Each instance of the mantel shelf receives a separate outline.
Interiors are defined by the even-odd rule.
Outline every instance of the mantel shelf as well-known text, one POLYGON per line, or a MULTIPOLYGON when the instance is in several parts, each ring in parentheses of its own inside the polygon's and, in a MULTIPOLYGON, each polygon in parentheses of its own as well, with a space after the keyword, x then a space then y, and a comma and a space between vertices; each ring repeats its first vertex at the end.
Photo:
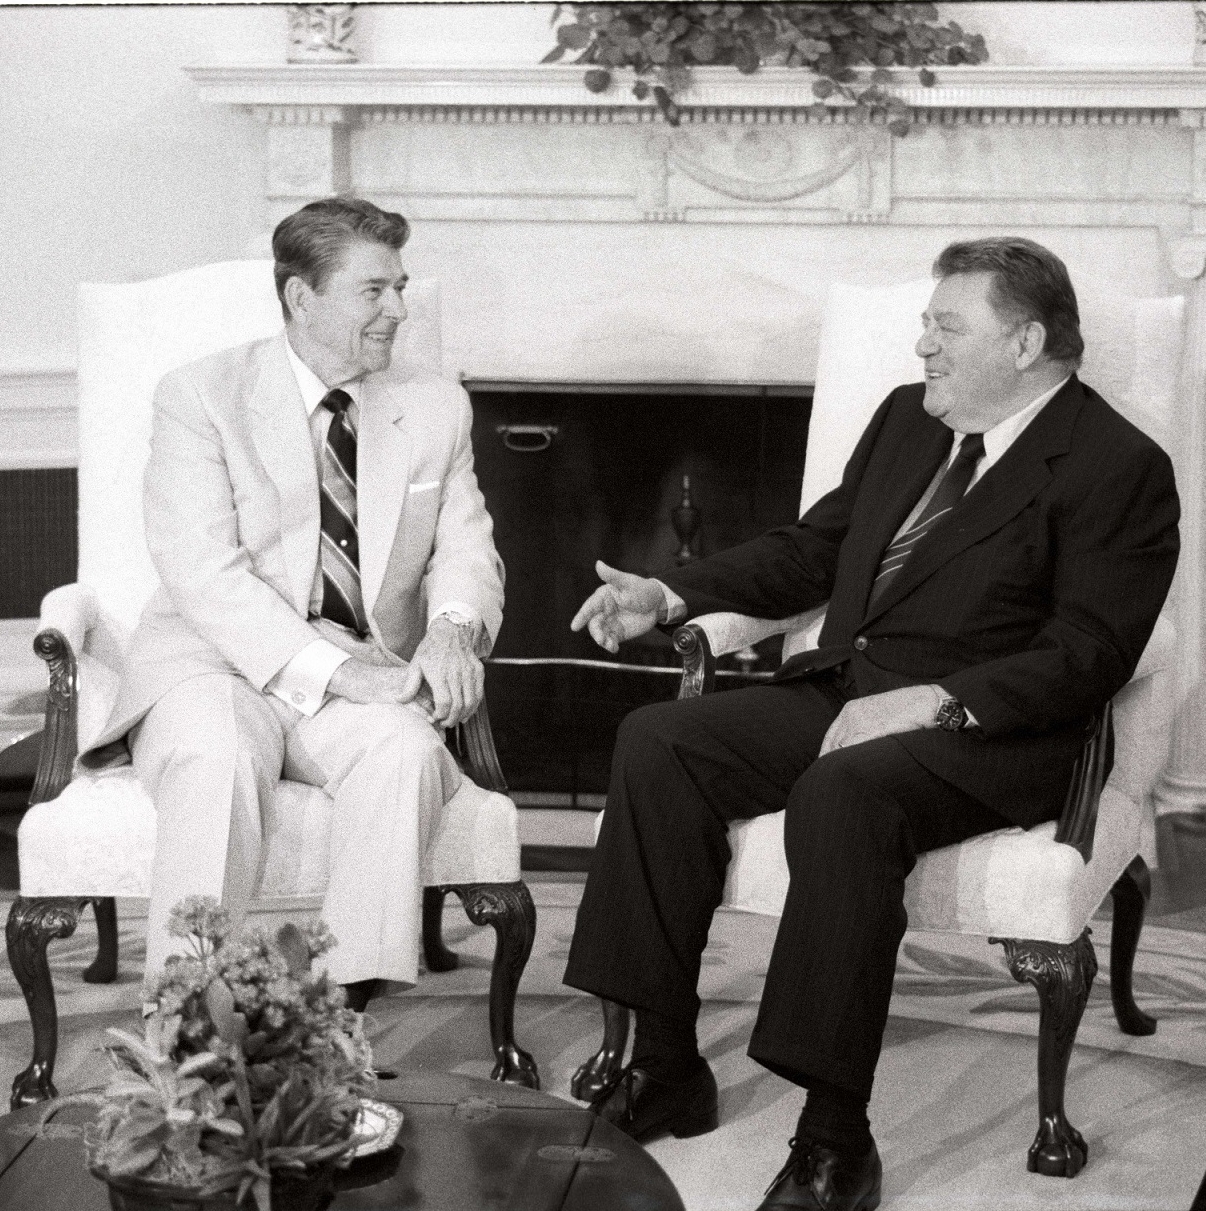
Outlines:
MULTIPOLYGON (((593 94, 583 85, 583 66, 412 66, 366 63, 197 66, 186 69, 207 101, 256 107, 460 107, 471 106, 642 111, 653 117, 653 106, 635 101, 622 72, 604 94, 593 94)), ((966 66, 935 69, 938 79, 934 88, 921 87, 913 70, 895 69, 892 90, 911 106, 923 109, 957 109, 1206 110, 1206 66, 1092 66, 1022 67, 966 66)), ((680 99, 684 106, 706 108, 802 108, 813 104, 812 75, 796 69, 767 68, 747 77, 728 67, 696 68, 694 87, 680 99)))

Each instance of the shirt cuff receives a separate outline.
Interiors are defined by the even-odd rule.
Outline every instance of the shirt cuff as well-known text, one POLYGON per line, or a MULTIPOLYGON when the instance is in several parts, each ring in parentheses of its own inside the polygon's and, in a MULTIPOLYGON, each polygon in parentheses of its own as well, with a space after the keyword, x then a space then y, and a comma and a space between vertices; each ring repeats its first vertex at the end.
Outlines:
POLYGON ((681 621, 686 617, 687 609, 685 601, 665 584, 659 580, 655 581, 662 590, 665 604, 665 618, 661 621, 665 624, 675 623, 681 621))
POLYGON ((333 674, 351 656, 328 641, 320 638, 314 640, 294 656, 265 686, 265 691, 277 697, 307 717, 312 717, 323 704, 328 684, 333 674))

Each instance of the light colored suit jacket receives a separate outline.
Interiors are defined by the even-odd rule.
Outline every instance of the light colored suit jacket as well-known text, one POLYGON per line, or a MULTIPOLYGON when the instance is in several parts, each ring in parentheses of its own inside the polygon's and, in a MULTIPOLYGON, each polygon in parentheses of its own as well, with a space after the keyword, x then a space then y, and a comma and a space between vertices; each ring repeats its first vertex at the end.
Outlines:
MULTIPOLYGON (((184 680, 211 672, 238 672, 259 690, 320 632, 306 619, 319 551, 319 477, 306 411, 287 357, 283 335, 219 352, 166 375, 155 392, 150 456, 143 481, 147 545, 161 582, 140 618, 126 654, 117 701, 97 748, 122 737, 170 689, 184 680)), ((428 372, 392 367, 362 381, 358 442, 358 527, 363 596, 373 638, 381 648, 408 660, 426 631, 429 611, 451 600, 476 607, 491 645, 503 617, 503 568, 492 541, 492 525, 473 471, 470 404, 462 387, 428 372)))

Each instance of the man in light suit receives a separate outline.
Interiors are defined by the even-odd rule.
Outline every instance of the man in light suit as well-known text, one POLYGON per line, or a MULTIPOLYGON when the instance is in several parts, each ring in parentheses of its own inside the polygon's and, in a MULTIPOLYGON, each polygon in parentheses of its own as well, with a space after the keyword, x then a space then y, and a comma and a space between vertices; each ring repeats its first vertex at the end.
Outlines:
POLYGON ((576 923, 565 982, 637 1010, 633 1060, 594 1108, 637 1139, 705 1133, 717 1124, 717 1088, 695 1038, 700 960, 729 859, 727 823, 783 809, 790 884, 750 1045, 751 1057, 809 1092, 787 1159, 759 1210, 868 1211, 881 1201, 881 1165, 866 1116, 906 919, 903 884, 918 854, 1014 823, 1028 827, 1059 816, 1088 722, 1130 679, 1154 626, 1177 564, 1179 507, 1169 457, 1075 376, 1083 348, 1075 295, 1062 261, 1032 241, 1011 237, 953 244, 940 255, 916 353, 925 363, 925 382, 897 388, 876 412, 848 462, 842 482, 793 524, 653 580, 599 567, 605 581, 573 620, 609 650, 658 624, 719 610, 780 619, 829 602, 818 646, 783 663, 772 684, 643 708, 626 718, 618 736, 606 811, 576 923))
POLYGON ((261 807, 281 776, 323 788, 334 799, 329 882, 322 913, 339 943, 327 958, 331 975, 347 987, 349 1005, 361 1010, 380 979, 415 981, 420 929, 420 864, 434 812, 457 791, 462 775, 442 743, 443 729, 469 717, 483 697, 482 663, 502 622, 503 572, 473 468, 468 397, 460 387, 434 375, 391 367, 396 330, 406 317, 401 249, 410 232, 405 219, 359 199, 335 198, 310 204, 281 222, 273 236, 276 283, 285 318, 285 333, 212 355, 165 376, 156 391, 144 503, 147 543, 161 583, 134 631, 106 741, 126 734, 138 775, 157 807, 158 827, 148 928, 147 972, 155 973, 174 945, 166 930, 169 908, 185 894, 215 894, 237 913, 253 893, 262 865, 261 807))

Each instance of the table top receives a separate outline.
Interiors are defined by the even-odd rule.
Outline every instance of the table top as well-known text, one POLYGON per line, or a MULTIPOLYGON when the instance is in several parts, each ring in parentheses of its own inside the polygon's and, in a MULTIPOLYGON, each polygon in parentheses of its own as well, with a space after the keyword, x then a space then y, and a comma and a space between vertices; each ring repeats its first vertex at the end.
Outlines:
MULTIPOLYGON (((544 1093, 457 1074, 408 1074, 379 1083, 377 1098, 402 1106, 404 1121, 395 1149, 357 1162, 340 1177, 332 1210, 421 1208, 426 1211, 606 1211, 637 1204, 645 1211, 684 1211, 682 1202, 665 1172, 639 1145, 585 1109, 544 1093)), ((95 1117, 89 1106, 67 1106, 50 1119, 44 1138, 32 1134, 46 1103, 0 1116, 0 1207, 36 1211, 108 1211, 107 1186, 87 1173, 81 1128, 95 1117)))

